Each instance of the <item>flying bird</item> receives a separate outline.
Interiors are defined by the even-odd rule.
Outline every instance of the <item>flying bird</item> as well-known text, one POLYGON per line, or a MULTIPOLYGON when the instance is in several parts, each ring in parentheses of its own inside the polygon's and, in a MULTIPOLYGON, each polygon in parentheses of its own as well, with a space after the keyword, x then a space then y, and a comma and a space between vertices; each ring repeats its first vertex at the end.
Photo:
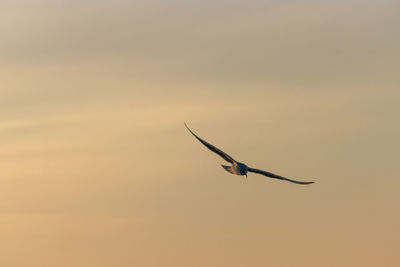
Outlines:
POLYGON ((202 139, 198 136, 184 123, 185 126, 191 134, 210 150, 214 152, 220 156, 226 161, 232 164, 233 166, 221 165, 225 170, 233 174, 239 175, 243 176, 244 174, 247 178, 247 172, 251 172, 263 175, 272 178, 289 181, 290 182, 300 184, 311 184, 315 182, 306 182, 298 181, 286 178, 269 172, 258 169, 248 167, 246 164, 239 162, 235 160, 230 156, 221 150, 209 143, 202 139))

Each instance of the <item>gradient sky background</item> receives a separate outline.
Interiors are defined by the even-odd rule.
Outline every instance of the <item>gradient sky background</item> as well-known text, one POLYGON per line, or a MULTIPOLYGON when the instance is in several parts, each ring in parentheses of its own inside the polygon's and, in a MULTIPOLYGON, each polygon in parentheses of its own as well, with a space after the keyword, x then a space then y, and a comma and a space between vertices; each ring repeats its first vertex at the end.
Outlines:
POLYGON ((399 1, 243 1, 0 1, 0 265, 10 267, 169 266, 308 266, 400 266, 399 122, 400 106, 400 30, 399 1), (207 150, 190 135, 183 126, 184 120, 200 136, 224 150, 240 161, 292 178, 317 181, 311 186, 301 186, 251 174, 248 179, 227 174, 219 165, 223 160, 207 150))

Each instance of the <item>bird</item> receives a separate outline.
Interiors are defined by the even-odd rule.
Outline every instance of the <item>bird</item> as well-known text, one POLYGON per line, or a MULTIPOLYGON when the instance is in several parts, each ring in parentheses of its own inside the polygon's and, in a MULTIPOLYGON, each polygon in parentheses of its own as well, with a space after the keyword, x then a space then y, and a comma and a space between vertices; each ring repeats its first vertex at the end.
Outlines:
POLYGON ((313 181, 307 182, 299 181, 287 178, 273 173, 258 169, 250 167, 243 163, 239 162, 232 158, 232 157, 213 145, 207 142, 198 136, 184 123, 184 124, 187 129, 193 136, 210 150, 217 154, 221 157, 226 161, 232 164, 231 166, 225 165, 220 165, 228 172, 238 175, 247 177, 247 173, 250 172, 263 175, 272 178, 283 180, 294 183, 299 184, 310 184, 314 183, 313 181))

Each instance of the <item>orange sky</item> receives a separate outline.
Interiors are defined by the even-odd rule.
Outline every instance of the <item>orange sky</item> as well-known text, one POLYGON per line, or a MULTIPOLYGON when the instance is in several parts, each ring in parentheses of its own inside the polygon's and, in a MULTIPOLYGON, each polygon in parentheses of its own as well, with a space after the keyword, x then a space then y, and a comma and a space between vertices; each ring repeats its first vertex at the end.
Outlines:
POLYGON ((0 8, 0 232, 0 265, 9 267, 80 266, 90 267, 121 266, 234 266, 386 266, 400 266, 398 250, 400 240, 399 179, 399 71, 400 67, 399 4, 394 1, 235 1, 44 1, 0 1, 0 8), (207 150, 185 130, 184 121, 201 137, 249 165, 300 180, 315 180, 313 185, 301 186, 250 174, 248 179, 228 174, 219 166, 224 160, 207 150))

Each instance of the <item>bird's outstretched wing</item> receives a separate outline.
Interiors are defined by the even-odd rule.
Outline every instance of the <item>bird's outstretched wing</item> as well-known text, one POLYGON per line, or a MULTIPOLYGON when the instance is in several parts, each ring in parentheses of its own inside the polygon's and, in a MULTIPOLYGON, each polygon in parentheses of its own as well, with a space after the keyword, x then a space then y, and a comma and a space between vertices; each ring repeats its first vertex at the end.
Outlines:
POLYGON ((185 127, 190 131, 190 133, 204 145, 209 149, 214 152, 220 156, 225 160, 228 162, 232 163, 233 164, 237 162, 232 158, 232 157, 225 153, 221 150, 214 146, 210 144, 196 135, 196 134, 192 132, 186 124, 187 123, 184 123, 185 127))
POLYGON ((268 177, 284 180, 294 183, 301 184, 311 184, 315 182, 305 182, 293 180, 277 175, 269 172, 257 169, 252 168, 248 168, 248 171, 251 172, 261 174, 268 177))

